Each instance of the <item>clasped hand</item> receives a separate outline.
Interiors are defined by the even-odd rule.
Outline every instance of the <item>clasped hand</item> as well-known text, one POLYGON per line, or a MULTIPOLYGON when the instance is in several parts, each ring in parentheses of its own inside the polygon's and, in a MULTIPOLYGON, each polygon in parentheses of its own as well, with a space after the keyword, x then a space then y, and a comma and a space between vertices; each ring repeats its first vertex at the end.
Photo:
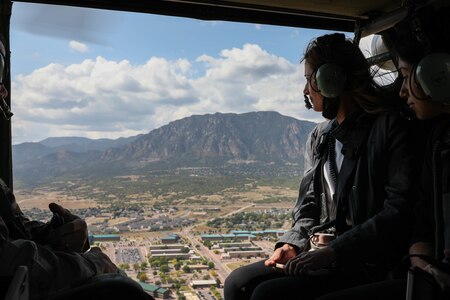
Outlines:
POLYGON ((274 267, 277 263, 281 264, 285 264, 286 263, 292 258, 296 256, 296 251, 294 247, 288 244, 284 244, 283 246, 276 249, 270 258, 265 261, 265 265, 269 267, 274 267))
POLYGON ((311 275, 320 275, 326 273, 321 271, 321 269, 328 267, 335 261, 336 257, 335 253, 333 249, 329 247, 326 247, 321 249, 301 253, 288 261, 284 269, 286 274, 291 275, 302 275, 306 274, 311 275))
POLYGON ((77 216, 70 213, 70 211, 55 203, 50 203, 49 208, 54 214, 58 214, 62 219, 63 223, 54 228, 51 228, 48 237, 48 241, 54 250, 72 252, 78 252, 80 253, 86 251, 88 247, 87 237, 88 237, 87 225, 85 221, 81 219, 77 216))
POLYGON ((295 248, 288 244, 284 244, 283 246, 276 249, 271 257, 265 261, 265 265, 271 267, 275 267, 276 264, 285 264, 284 270, 287 275, 299 275, 304 274, 315 275, 324 274, 319 270, 329 266, 337 259, 333 248, 327 247, 313 251, 302 252, 297 255, 295 248))
MULTIPOLYGON (((450 274, 449 274, 430 264, 426 265, 423 269, 431 274, 432 274, 440 288, 446 293, 450 293, 450 274)), ((447 259, 450 257, 450 249, 446 249, 445 248, 444 253, 447 259)))

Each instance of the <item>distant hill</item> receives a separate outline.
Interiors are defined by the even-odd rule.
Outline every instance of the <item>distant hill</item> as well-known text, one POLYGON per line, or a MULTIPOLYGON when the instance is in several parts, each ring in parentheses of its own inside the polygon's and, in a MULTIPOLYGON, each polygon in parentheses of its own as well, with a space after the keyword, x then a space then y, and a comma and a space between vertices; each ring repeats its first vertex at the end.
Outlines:
POLYGON ((24 182, 32 183, 38 181, 53 180, 61 176, 67 177, 94 176, 98 177, 124 175, 161 167, 174 169, 178 167, 210 166, 219 167, 227 164, 260 163, 280 165, 291 164, 303 165, 304 148, 307 136, 316 123, 299 120, 273 112, 253 112, 241 114, 225 114, 219 113, 203 115, 196 115, 172 122, 143 135, 115 140, 102 139, 98 140, 77 137, 59 138, 49 138, 38 143, 25 143, 13 146, 14 172, 16 178, 24 182))
POLYGON ((121 146, 129 143, 139 138, 141 135, 127 138, 120 138, 115 140, 109 139, 91 139, 80 137, 53 137, 34 143, 29 142, 16 145, 13 146, 13 159, 18 162, 22 162, 27 160, 41 158, 45 155, 65 150, 73 152, 86 152, 94 150, 103 151, 107 149, 121 146))

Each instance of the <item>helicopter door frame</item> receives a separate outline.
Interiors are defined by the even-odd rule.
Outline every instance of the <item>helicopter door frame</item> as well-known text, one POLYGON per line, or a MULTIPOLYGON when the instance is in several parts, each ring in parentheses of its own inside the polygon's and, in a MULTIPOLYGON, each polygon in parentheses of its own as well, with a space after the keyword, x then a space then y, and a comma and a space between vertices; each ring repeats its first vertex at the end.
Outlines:
MULTIPOLYGON (((12 140, 11 119, 7 120, 4 118, 0 118, 0 169, 0 178, 5 182, 8 187, 13 188, 13 179, 12 156, 12 140)), ((12 10, 12 2, 8 0, 0 0, 0 31, 5 40, 5 47, 6 53, 5 57, 6 61, 6 66, 10 67, 10 21, 12 10)), ((5 99, 6 103, 11 107, 11 75, 8 71, 4 84, 8 91, 8 95, 5 99)))

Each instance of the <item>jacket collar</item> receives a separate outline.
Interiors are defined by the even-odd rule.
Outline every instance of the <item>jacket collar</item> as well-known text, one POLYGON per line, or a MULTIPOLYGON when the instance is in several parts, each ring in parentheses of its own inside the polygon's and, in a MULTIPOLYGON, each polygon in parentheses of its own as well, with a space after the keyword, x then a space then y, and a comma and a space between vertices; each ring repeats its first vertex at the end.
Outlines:
POLYGON ((366 113, 362 110, 358 110, 349 115, 339 126, 334 129, 331 133, 335 138, 343 144, 342 150, 343 156, 354 158, 358 157, 359 153, 376 117, 375 115, 366 113))

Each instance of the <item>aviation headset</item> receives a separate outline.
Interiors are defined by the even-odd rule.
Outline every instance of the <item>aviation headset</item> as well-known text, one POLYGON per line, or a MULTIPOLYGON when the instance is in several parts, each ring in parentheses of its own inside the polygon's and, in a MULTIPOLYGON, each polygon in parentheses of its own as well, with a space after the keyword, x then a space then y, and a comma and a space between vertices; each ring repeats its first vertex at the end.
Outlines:
MULTIPOLYGON (((326 35, 319 37, 313 42, 325 59, 325 63, 320 66, 311 75, 310 85, 313 90, 320 93, 324 98, 324 108, 322 114, 326 119, 332 119, 336 116, 339 105, 339 97, 342 93, 346 85, 346 74, 338 64, 333 59, 333 48, 337 45, 345 43, 345 35, 343 34, 336 33, 334 34, 326 35)), ((305 94, 305 105, 307 109, 313 108, 310 101, 305 94)))
MULTIPOLYGON (((433 51, 431 44, 431 42, 424 32, 420 20, 413 10, 411 11, 412 19, 412 26, 416 37, 422 46, 424 51, 425 55, 417 64, 413 66, 412 71, 413 79, 419 89, 421 89, 426 96, 425 98, 412 94, 417 98, 421 100, 429 100, 447 105, 450 105, 450 53, 441 51, 433 51)), ((410 80, 410 90, 413 91, 411 84, 412 80, 410 80)))

